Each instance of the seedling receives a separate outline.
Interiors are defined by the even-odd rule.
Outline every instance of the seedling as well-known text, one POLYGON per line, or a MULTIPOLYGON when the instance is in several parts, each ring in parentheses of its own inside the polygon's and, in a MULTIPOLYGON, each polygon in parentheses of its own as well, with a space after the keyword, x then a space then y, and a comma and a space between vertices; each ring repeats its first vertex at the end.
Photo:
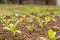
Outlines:
POLYGON ((48 16, 46 16, 45 19, 45 24, 46 24, 50 21, 50 17, 48 16))
POLYGON ((16 27, 19 22, 18 20, 15 24, 9 24, 8 27, 3 27, 3 29, 11 31, 13 34, 15 36, 17 32, 20 33, 22 32, 18 30, 17 31, 16 27))
POLYGON ((51 40, 56 40, 56 32, 55 32, 52 30, 48 30, 48 35, 50 39, 51 40))
POLYGON ((32 19, 36 17, 37 16, 31 15, 30 14, 30 18, 32 18, 32 19))
POLYGON ((27 17, 25 16, 27 15, 21 14, 19 15, 23 18, 27 17))
POLYGON ((35 17, 36 16, 30 15, 28 16, 31 16, 26 18, 27 20, 27 22, 32 22, 35 17))
POLYGON ((56 15, 52 15, 52 18, 51 18, 55 23, 57 19, 56 18, 55 19, 56 15))
POLYGON ((22 32, 16 29, 16 25, 14 24, 9 24, 9 27, 3 27, 3 29, 11 31, 13 34, 15 36, 17 32, 20 33, 22 32))
POLYGON ((37 17, 37 19, 39 23, 40 26, 43 26, 44 24, 44 20, 40 19, 42 18, 37 17))
POLYGON ((44 21, 42 19, 40 22, 39 20, 39 25, 42 26, 44 25, 44 21))
POLYGON ((3 20, 3 23, 5 27, 9 27, 8 26, 11 20, 9 19, 7 20, 3 20))
POLYGON ((12 15, 8 15, 11 17, 11 21, 16 21, 17 20, 16 16, 12 15))
POLYGON ((29 31, 32 31, 33 30, 33 26, 29 25, 27 26, 26 26, 29 31))
POLYGON ((2 16, 1 14, 1 20, 3 21, 4 20, 6 16, 2 16))
POLYGON ((19 21, 21 25, 23 22, 23 18, 20 18, 19 21))
POLYGON ((27 22, 32 22, 33 19, 31 18, 27 18, 27 22))
POLYGON ((11 15, 12 21, 16 21, 17 20, 16 16, 14 16, 12 17, 11 15))
POLYGON ((36 17, 36 20, 40 21, 42 19, 40 17, 36 17))

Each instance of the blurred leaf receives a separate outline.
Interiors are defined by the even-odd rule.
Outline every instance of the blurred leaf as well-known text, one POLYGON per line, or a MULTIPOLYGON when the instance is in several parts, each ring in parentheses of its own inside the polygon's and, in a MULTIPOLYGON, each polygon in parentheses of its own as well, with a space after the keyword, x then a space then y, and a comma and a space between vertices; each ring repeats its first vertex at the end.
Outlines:
POLYGON ((53 32, 53 30, 48 30, 48 35, 50 39, 51 40, 56 40, 56 34, 57 33, 53 32))

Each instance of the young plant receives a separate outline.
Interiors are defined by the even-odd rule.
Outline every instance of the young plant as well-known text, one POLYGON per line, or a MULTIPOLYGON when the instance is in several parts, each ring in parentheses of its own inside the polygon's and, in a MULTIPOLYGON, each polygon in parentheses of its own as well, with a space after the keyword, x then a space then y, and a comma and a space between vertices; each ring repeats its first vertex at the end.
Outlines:
POLYGON ((44 25, 44 21, 42 19, 39 23, 40 26, 43 26, 44 25))
POLYGON ((33 18, 27 18, 27 22, 32 22, 33 18))
POLYGON ((3 29, 11 31, 13 34, 15 36, 17 32, 20 33, 22 32, 16 29, 16 24, 11 24, 7 27, 3 27, 3 29))
POLYGON ((29 25, 26 26, 29 31, 32 31, 33 30, 33 26, 29 25))
POLYGON ((45 24, 46 24, 50 21, 50 17, 48 16, 46 16, 45 19, 45 24))
POLYGON ((26 18, 27 20, 27 22, 32 22, 35 17, 36 16, 30 15, 28 15, 30 16, 26 18))
POLYGON ((44 24, 44 20, 41 20, 41 18, 37 17, 37 19, 39 23, 40 26, 43 26, 44 24))
POLYGON ((20 14, 20 17, 25 18, 27 16, 24 14, 20 14))
POLYGON ((3 29, 11 31, 13 34, 15 36, 17 32, 20 33, 22 32, 18 30, 17 31, 16 27, 19 22, 18 20, 15 24, 9 24, 8 27, 3 27, 3 29))
POLYGON ((20 18, 19 21, 21 25, 23 22, 23 18, 20 18))
POLYGON ((4 20, 6 16, 2 16, 1 14, 1 20, 3 21, 4 20))
POLYGON ((56 40, 56 32, 55 32, 52 30, 48 30, 48 35, 50 39, 51 40, 56 40))
POLYGON ((5 27, 9 27, 8 26, 11 20, 9 19, 7 20, 3 20, 3 23, 5 27))
POLYGON ((17 20, 16 16, 14 16, 12 17, 11 15, 12 21, 16 21, 17 20))
POLYGON ((38 21, 42 19, 40 17, 36 17, 37 22, 38 21))
POLYGON ((55 19, 56 15, 52 15, 52 18, 51 18, 55 23, 57 21, 56 17, 55 19))

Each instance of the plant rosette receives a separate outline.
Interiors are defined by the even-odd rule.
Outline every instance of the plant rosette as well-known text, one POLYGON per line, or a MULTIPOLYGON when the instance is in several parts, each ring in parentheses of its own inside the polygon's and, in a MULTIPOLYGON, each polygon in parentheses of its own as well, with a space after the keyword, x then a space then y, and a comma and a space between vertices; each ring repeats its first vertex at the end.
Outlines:
POLYGON ((51 20, 49 16, 46 16, 45 19, 45 24, 46 24, 51 20))
POLYGON ((15 37, 16 33, 20 33, 22 32, 16 29, 16 25, 14 24, 9 24, 9 26, 7 27, 3 27, 3 29, 8 30, 12 32, 15 37))
POLYGON ((11 19, 5 20, 7 19, 3 20, 3 24, 5 27, 9 27, 8 26, 11 21, 11 19))

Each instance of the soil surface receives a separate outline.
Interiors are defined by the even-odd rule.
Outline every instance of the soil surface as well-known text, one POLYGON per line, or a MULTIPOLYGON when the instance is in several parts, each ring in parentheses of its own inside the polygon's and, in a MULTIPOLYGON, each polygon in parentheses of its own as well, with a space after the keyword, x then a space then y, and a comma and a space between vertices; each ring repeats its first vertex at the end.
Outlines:
MULTIPOLYGON (((51 20, 50 22, 42 27, 37 24, 39 23, 35 20, 34 20, 30 23, 25 21, 27 20, 24 20, 24 22, 26 25, 30 24, 34 24, 33 29, 34 30, 30 31, 26 28, 24 24, 20 24, 22 25, 18 24, 17 27, 18 30, 21 30, 22 33, 16 33, 15 37, 12 33, 12 32, 5 30, 3 30, 3 26, 4 27, 2 22, 1 21, 0 19, 0 40, 41 40, 40 37, 44 37, 48 40, 49 40, 49 38, 47 32, 50 28, 51 29, 55 31, 57 35, 55 36, 59 36, 60 34, 60 29, 59 31, 60 25, 60 18, 58 17, 56 17, 57 21, 55 22, 51 20)), ((59 40, 60 40, 60 38, 56 39, 59 40)))

